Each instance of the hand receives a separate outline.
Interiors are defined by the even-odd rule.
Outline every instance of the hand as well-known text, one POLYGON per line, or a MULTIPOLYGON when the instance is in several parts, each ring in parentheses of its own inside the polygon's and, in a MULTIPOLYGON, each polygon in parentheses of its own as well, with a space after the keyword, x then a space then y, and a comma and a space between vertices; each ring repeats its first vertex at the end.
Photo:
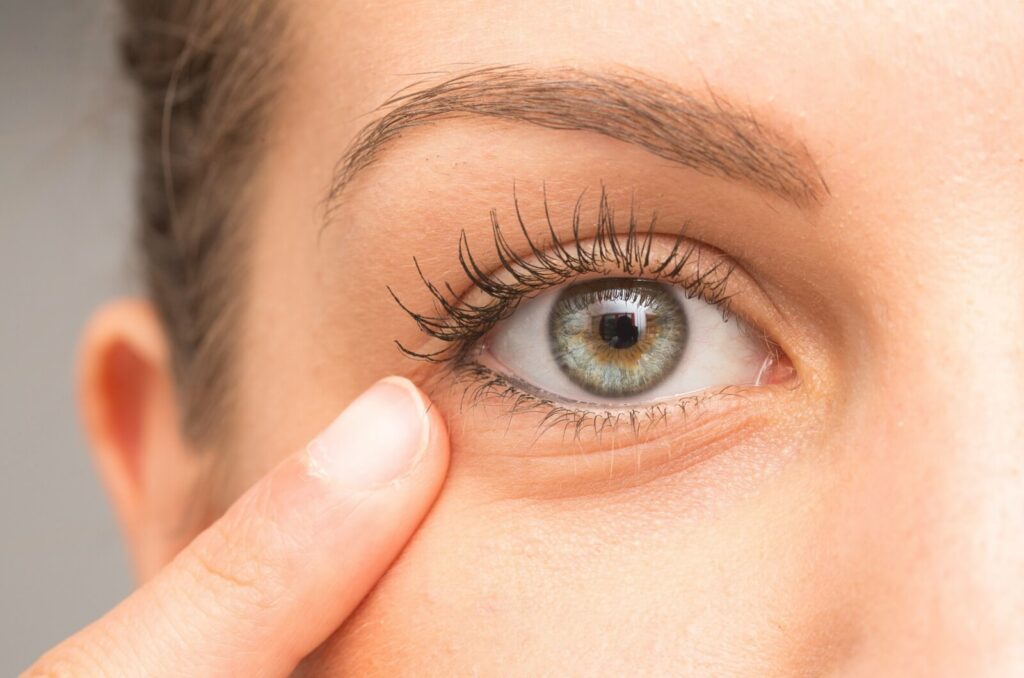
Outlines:
POLYGON ((448 462, 448 439, 442 418, 408 380, 387 377, 362 395, 304 449, 289 457, 238 500, 223 517, 202 533, 152 580, 103 617, 44 655, 25 675, 201 675, 262 676, 285 675, 339 627, 396 558, 425 515, 442 485, 448 462))

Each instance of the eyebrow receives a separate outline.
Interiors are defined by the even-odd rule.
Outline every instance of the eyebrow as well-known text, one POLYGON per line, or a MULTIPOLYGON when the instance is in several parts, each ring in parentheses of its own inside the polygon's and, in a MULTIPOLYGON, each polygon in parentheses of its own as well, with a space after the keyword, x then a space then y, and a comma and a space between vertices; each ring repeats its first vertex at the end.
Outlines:
POLYGON ((665 81, 638 73, 593 72, 572 68, 538 70, 519 66, 494 66, 462 73, 437 84, 413 83, 380 105, 376 119, 362 128, 337 165, 326 203, 328 215, 337 207, 341 194, 354 177, 373 163, 406 131, 441 120, 476 117, 531 123, 547 129, 592 132, 641 147, 656 156, 707 175, 744 182, 773 193, 802 206, 822 200, 829 190, 806 145, 760 123, 752 114, 708 89, 703 98, 665 81))

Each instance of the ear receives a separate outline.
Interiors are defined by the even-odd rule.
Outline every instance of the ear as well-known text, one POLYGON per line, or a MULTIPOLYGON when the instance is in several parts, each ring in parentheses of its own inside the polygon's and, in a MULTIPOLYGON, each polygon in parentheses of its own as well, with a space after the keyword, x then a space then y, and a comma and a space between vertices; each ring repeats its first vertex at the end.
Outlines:
POLYGON ((144 581, 170 560, 193 536, 189 507, 193 505, 198 480, 202 477, 202 456, 183 435, 167 340, 158 317, 149 303, 138 300, 124 300, 107 305, 95 314, 85 330, 80 353, 78 378, 80 409, 95 464, 118 517, 139 578, 144 581))

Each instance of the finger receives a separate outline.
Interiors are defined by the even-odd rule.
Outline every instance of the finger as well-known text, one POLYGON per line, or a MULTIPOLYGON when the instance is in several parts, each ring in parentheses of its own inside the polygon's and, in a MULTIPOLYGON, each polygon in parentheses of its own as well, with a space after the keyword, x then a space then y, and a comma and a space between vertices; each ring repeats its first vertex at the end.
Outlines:
POLYGON ((362 395, 304 450, 287 459, 239 499, 224 516, 204 532, 165 569, 106 616, 44 657, 36 667, 44 672, 60 666, 76 676, 96 672, 139 675, 286 675, 342 623, 394 560, 429 509, 443 481, 448 461, 448 442, 443 420, 407 379, 386 378, 362 395))

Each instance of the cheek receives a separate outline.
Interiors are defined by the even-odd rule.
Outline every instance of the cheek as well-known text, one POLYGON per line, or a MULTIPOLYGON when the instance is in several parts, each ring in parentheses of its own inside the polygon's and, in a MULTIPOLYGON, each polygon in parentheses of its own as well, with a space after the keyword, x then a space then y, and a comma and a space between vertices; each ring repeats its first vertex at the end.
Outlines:
POLYGON ((511 671, 525 675, 634 673, 641 667, 709 675, 729 669, 731 675, 760 675, 819 667, 851 645, 855 634, 848 613, 837 615, 844 590, 806 577, 807 563, 817 560, 821 526, 800 519, 800 505, 808 500, 807 479, 815 469, 797 469, 754 498, 729 503, 696 519, 673 488, 653 485, 635 492, 588 500, 493 499, 471 470, 455 466, 439 502, 402 556, 352 618, 302 666, 309 675, 410 675, 424 672, 440 675, 493 675, 511 671))

